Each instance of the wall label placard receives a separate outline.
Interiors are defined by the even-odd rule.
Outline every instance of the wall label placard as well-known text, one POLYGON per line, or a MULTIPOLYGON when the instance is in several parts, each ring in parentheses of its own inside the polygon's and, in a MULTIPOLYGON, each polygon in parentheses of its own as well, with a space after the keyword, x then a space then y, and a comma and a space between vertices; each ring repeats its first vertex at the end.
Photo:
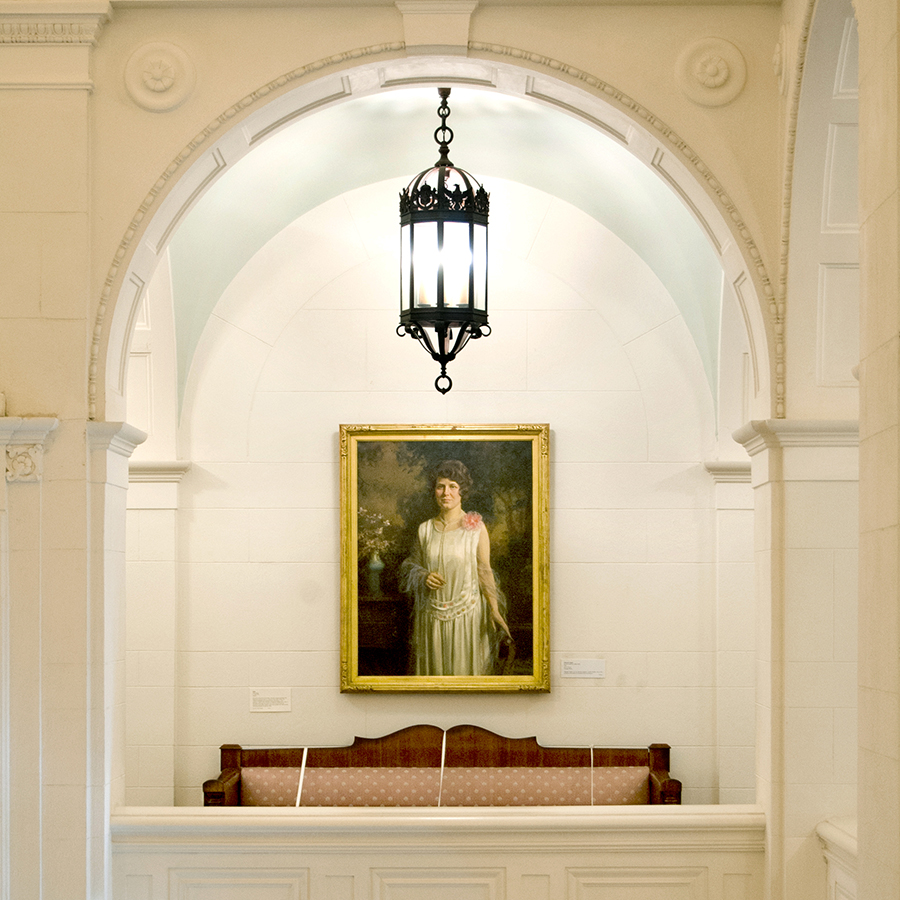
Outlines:
POLYGON ((291 712, 291 688, 258 688, 250 690, 250 712, 291 712))
POLYGON ((565 659, 561 661, 561 676, 565 678, 604 678, 606 665, 605 660, 593 659, 565 659))

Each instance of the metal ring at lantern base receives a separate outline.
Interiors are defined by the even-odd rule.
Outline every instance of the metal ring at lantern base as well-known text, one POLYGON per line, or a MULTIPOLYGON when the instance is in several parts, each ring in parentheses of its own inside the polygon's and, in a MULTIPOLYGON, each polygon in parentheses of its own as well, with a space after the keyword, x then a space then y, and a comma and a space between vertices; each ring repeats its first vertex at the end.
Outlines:
POLYGON ((434 386, 440 393, 445 394, 451 390, 452 386, 452 381, 446 373, 441 373, 435 380, 434 386), (446 386, 442 386, 441 382, 443 378, 446 382, 446 386))

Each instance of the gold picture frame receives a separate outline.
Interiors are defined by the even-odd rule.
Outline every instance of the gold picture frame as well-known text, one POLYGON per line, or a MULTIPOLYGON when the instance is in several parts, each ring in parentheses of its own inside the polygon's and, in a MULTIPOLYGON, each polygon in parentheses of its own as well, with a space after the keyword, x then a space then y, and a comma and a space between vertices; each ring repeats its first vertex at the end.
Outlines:
POLYGON ((549 691, 549 424, 505 425, 341 425, 340 430, 341 522, 341 690, 347 692, 378 691, 549 691), (458 491, 457 516, 439 516, 434 482, 458 491), (428 569, 442 571, 443 589, 427 587, 428 569))

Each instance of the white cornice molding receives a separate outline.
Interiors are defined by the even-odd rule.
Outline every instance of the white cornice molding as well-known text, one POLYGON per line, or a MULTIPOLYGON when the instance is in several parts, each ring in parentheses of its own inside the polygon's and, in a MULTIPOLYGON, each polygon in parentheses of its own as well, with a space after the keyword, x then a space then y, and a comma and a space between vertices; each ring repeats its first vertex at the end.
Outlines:
POLYGON ((113 853, 127 851, 128 844, 149 845, 183 852, 198 844, 204 847, 227 845, 233 853, 243 844, 256 847, 263 836, 283 846, 313 847, 347 854, 389 844, 393 852, 419 852, 428 851, 479 852, 534 848, 535 853, 583 850, 588 840, 592 852, 628 848, 629 853, 698 850, 706 852, 765 852, 765 815, 759 806, 716 806, 673 806, 660 810, 653 807, 498 808, 477 810, 458 808, 341 808, 247 807, 192 809, 188 808, 118 808, 111 817, 113 853))
POLYGON ((29 2, 25 0, 0 0, 0 44, 57 45, 95 45, 100 31, 111 15, 111 7, 108 0, 70 0, 66 2, 29 2))
POLYGON ((766 449, 790 447, 823 447, 832 448, 845 447, 850 448, 859 446, 859 428, 857 420, 807 420, 769 419, 752 421, 733 432, 734 439, 745 448, 751 457, 766 449))
POLYGON ((182 461, 132 461, 129 465, 129 483, 179 483, 183 477, 191 469, 191 463, 182 461))
POLYGON ((0 445, 14 444, 18 445, 43 443, 47 437, 58 425, 58 419, 50 417, 14 417, 2 416, 0 420, 0 445))
POLYGON ((90 450, 110 450, 123 457, 130 457, 138 445, 144 442, 148 435, 135 427, 123 422, 88 422, 87 429, 87 442, 90 450))
POLYGON ((751 483, 751 464, 749 460, 738 461, 718 460, 704 461, 704 467, 716 483, 751 483))

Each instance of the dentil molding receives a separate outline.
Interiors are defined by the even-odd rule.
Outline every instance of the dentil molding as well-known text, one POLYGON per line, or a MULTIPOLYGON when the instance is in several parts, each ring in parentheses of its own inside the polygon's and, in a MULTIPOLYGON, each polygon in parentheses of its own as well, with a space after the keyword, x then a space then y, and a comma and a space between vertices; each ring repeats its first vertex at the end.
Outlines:
POLYGON ((0 44, 76 45, 81 44, 94 45, 103 26, 110 18, 110 4, 104 0, 72 0, 68 2, 28 2, 24 0, 0 0, 0 44))

